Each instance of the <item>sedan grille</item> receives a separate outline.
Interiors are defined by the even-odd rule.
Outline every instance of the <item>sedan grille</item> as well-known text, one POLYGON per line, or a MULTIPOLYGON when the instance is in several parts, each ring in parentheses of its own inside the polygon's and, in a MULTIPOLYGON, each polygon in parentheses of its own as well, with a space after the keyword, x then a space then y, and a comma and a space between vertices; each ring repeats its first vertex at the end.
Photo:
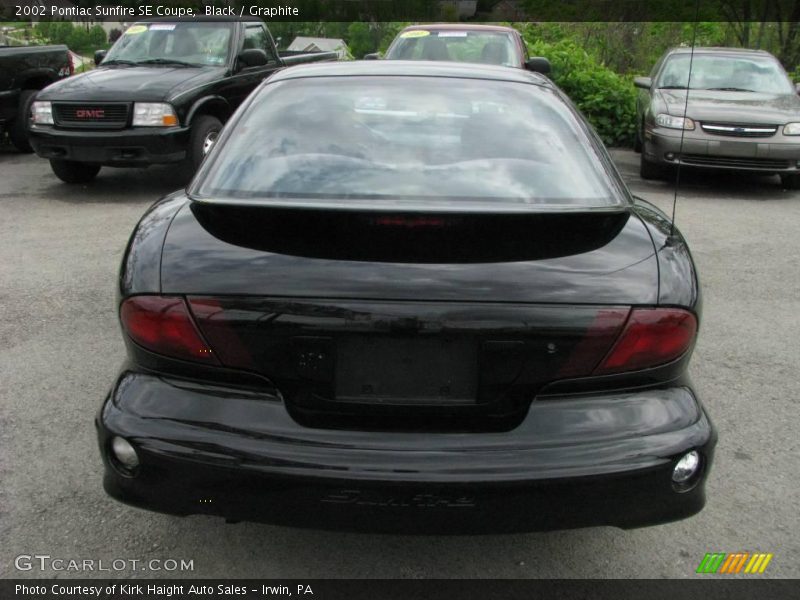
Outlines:
POLYGON ((787 160, 756 158, 726 157, 705 155, 684 154, 682 157, 682 162, 687 165, 727 168, 738 168, 756 170, 773 170, 777 171, 789 169, 791 166, 791 162, 787 160))
POLYGON ((778 125, 741 124, 721 123, 701 123, 701 124, 702 129, 707 133, 715 135, 735 137, 747 137, 751 138, 758 137, 771 137, 778 131, 778 125))
POLYGON ((123 129, 128 123, 129 103, 54 103, 53 108, 55 124, 63 127, 78 128, 123 129))

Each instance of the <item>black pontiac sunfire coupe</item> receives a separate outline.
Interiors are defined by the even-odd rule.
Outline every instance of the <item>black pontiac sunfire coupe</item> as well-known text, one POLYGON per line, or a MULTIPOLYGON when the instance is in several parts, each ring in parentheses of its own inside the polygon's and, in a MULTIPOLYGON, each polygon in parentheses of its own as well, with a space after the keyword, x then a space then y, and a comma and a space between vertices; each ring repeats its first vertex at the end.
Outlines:
POLYGON ((108 494, 131 505, 177 515, 202 514, 299 526, 376 531, 508 532, 602 525, 630 528, 685 518, 700 511, 717 436, 686 372, 701 319, 697 273, 685 241, 660 209, 630 195, 598 138, 565 96, 542 75, 503 67, 432 62, 372 61, 294 67, 278 72, 259 87, 232 118, 189 187, 159 200, 145 214, 130 238, 120 272, 118 308, 129 355, 96 420, 108 494))

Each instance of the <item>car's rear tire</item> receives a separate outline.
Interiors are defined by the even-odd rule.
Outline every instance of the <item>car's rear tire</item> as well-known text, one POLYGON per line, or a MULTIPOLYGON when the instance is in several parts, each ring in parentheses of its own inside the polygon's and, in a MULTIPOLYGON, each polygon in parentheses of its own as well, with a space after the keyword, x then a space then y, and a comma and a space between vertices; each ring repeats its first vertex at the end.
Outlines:
POLYGON ((190 172, 193 174, 199 167, 215 142, 223 125, 221 121, 215 117, 210 115, 203 115, 196 118, 191 127, 190 141, 188 150, 187 161, 190 172))
POLYGON ((644 152, 640 156, 640 178, 648 180, 661 179, 665 179, 667 175, 667 171, 665 167, 656 163, 654 163, 646 159, 644 152))
POLYGON ((17 115, 8 128, 9 139, 16 149, 25 153, 32 153, 33 149, 30 143, 28 133, 28 121, 30 117, 30 109, 38 90, 23 90, 20 94, 18 102, 18 110, 17 115))
POLYGON ((59 159, 51 159, 50 162, 52 170, 57 177, 66 183, 74 184, 87 183, 94 179, 101 169, 101 165, 90 164, 67 160, 59 159))
POLYGON ((784 189, 795 190, 800 189, 800 175, 796 174, 789 175, 781 175, 781 184, 784 189))

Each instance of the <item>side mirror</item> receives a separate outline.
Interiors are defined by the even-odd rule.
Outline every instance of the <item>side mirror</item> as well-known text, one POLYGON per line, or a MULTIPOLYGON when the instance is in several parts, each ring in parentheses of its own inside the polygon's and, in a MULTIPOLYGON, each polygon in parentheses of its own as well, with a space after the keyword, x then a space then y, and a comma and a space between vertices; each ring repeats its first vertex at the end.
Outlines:
POLYGON ((528 59, 525 63, 525 68, 533 72, 537 72, 545 75, 551 73, 551 64, 549 60, 545 58, 541 57, 533 57, 528 59))
POLYGON ((649 77, 636 77, 633 81, 635 87, 646 90, 650 90, 652 86, 652 79, 649 77))
POLYGON ((380 59, 380 54, 376 52, 377 53, 371 53, 364 55, 363 60, 376 60, 380 59))
POLYGON ((100 65, 100 64, 104 59, 107 53, 107 50, 96 50, 94 54, 94 61, 96 66, 100 65))
POLYGON ((795 88, 797 93, 800 94, 800 82, 796 82, 795 84, 795 88))
POLYGON ((250 48, 241 51, 238 56, 239 63, 245 67, 254 67, 266 65, 268 62, 268 58, 266 53, 263 49, 257 48, 250 48))

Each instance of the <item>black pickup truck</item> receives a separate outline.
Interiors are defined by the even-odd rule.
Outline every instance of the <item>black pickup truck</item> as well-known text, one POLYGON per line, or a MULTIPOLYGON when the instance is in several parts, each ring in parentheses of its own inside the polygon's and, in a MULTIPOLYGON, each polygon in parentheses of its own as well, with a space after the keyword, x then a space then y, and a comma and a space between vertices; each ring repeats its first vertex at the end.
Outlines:
POLYGON ((188 20, 151 20, 133 24, 107 53, 98 52, 95 58, 98 68, 50 87, 38 95, 32 106, 30 139, 38 155, 49 160, 55 174, 66 183, 83 183, 92 180, 103 166, 138 167, 159 163, 178 163, 189 172, 193 172, 214 143, 223 125, 238 106, 262 80, 283 67, 302 63, 337 59, 336 52, 305 53, 279 53, 265 24, 258 19, 195 19, 188 20))
POLYGON ((32 152, 28 139, 26 116, 36 93, 48 85, 72 74, 73 67, 67 47, 62 45, 50 46, 0 46, 0 135, 6 130, 13 145, 19 150, 25 152, 32 152))

